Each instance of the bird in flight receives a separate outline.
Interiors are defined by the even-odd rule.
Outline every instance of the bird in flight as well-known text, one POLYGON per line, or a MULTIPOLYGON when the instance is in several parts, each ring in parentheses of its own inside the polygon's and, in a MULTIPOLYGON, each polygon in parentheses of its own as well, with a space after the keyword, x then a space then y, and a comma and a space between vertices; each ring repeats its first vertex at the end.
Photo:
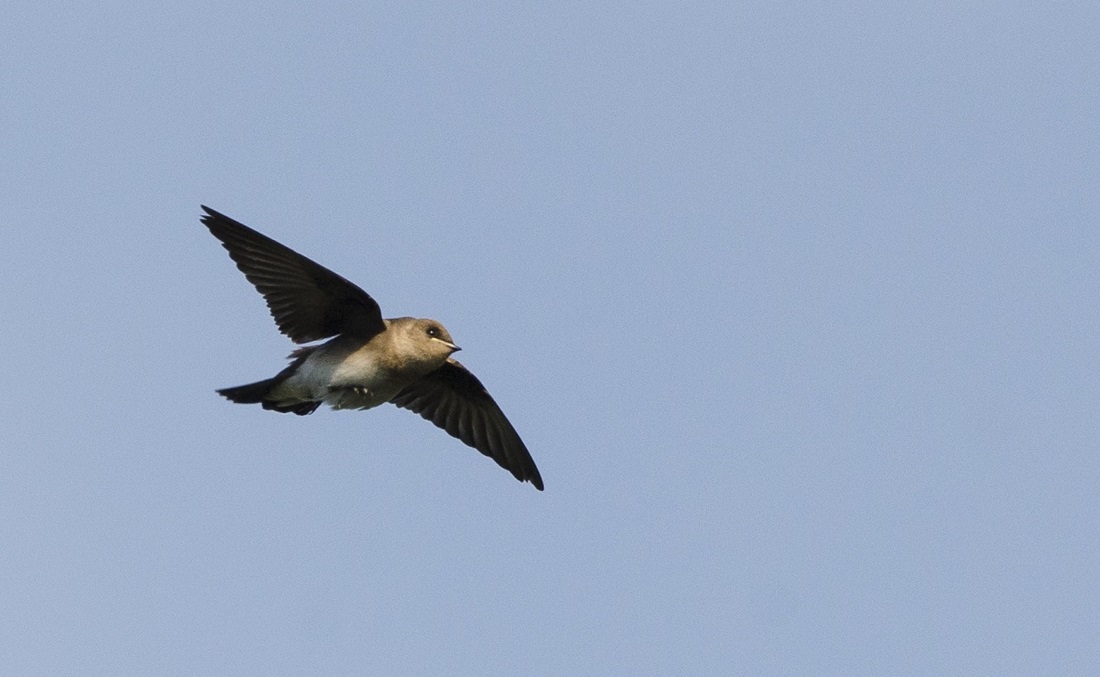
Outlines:
POLYGON ((389 402, 416 413, 493 460, 519 480, 530 482, 541 491, 545 485, 523 441, 480 381, 451 355, 460 349, 437 320, 406 317, 383 319, 378 303, 357 285, 272 239, 204 205, 201 221, 220 242, 239 269, 262 295, 279 329, 298 345, 327 339, 326 342, 297 348, 289 357, 291 363, 272 378, 216 391, 234 403, 261 404, 264 409, 307 416, 325 402, 335 409, 368 409, 389 402))

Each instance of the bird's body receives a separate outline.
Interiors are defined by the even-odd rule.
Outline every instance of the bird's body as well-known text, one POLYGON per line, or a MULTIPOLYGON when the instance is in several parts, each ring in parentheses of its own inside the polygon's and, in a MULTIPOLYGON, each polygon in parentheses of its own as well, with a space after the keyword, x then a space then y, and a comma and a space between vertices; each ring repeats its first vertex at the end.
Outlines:
MULTIPOLYGON (((307 402, 325 402, 335 409, 367 409, 384 404, 420 375, 399 372, 384 366, 377 357, 378 351, 371 344, 362 345, 338 337, 308 353, 305 360, 284 380, 272 389, 268 396, 271 401, 289 404, 307 402)), ((442 365, 441 363, 430 366, 425 372, 442 365)))
POLYGON ((270 388, 264 400, 282 406, 311 402, 328 404, 335 409, 368 409, 388 402, 411 383, 444 365, 453 350, 448 346, 441 346, 439 351, 422 354, 404 348, 415 343, 397 340, 403 335, 419 329, 416 323, 431 322, 412 318, 385 319, 387 329, 364 343, 359 339, 340 336, 315 347, 300 349, 290 356, 298 361, 292 370, 270 388))
POLYGON ((217 391, 237 403, 260 403, 265 409, 307 415, 325 403, 336 409, 368 409, 390 402, 415 412, 491 458, 522 481, 529 481, 541 491, 542 479, 522 440, 477 378, 450 355, 459 350, 444 327, 436 320, 411 318, 382 319, 377 303, 356 285, 269 238, 205 206, 203 222, 221 242, 241 270, 265 298, 280 329, 298 343, 334 337, 324 343, 298 348, 290 356, 293 362, 271 379, 217 391))

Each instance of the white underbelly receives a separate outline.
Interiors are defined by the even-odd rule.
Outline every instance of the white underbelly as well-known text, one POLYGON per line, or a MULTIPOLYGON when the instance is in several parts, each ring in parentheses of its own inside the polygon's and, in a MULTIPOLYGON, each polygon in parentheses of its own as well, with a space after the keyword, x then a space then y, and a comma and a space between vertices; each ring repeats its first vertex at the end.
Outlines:
POLYGON ((273 398, 284 402, 305 401, 323 401, 335 409, 367 409, 388 402, 405 384, 396 383, 390 373, 361 352, 327 351, 321 348, 309 356, 298 369, 272 392, 273 398))

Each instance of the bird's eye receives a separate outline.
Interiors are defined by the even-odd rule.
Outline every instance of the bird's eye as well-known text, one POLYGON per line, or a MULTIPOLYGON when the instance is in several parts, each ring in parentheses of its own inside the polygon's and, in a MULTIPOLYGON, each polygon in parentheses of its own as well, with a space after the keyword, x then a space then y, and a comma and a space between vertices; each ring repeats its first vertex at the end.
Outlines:
POLYGON ((427 329, 427 335, 432 338, 438 338, 439 334, 439 328, 432 326, 427 329))

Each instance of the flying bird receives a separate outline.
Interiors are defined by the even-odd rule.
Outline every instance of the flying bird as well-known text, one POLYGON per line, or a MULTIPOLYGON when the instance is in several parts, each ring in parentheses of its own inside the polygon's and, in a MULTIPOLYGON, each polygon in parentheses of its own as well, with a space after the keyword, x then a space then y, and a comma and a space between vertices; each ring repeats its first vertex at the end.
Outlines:
POLYGON ((234 403, 261 404, 264 409, 307 416, 325 402, 335 409, 369 409, 389 402, 419 415, 495 461, 519 480, 531 482, 539 491, 544 489, 542 478, 523 441, 480 381, 451 355, 460 350, 442 324, 435 320, 406 317, 383 319, 378 303, 357 285, 274 240, 204 205, 201 221, 222 244, 241 271, 263 297, 280 331, 299 344, 330 340, 296 349, 289 357, 292 363, 270 379, 216 391, 234 403))

